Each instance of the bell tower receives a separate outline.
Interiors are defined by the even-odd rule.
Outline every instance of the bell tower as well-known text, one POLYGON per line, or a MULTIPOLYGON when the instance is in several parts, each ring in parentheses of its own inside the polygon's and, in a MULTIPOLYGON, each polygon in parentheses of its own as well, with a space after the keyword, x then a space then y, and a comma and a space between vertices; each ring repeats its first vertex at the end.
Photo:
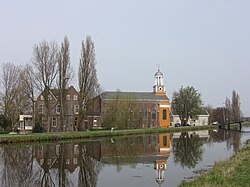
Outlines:
POLYGON ((166 89, 164 83, 164 77, 162 73, 159 69, 159 65, 158 67, 158 71, 157 71, 154 76, 155 82, 154 87, 153 85, 153 90, 154 94, 159 95, 166 95, 166 89))

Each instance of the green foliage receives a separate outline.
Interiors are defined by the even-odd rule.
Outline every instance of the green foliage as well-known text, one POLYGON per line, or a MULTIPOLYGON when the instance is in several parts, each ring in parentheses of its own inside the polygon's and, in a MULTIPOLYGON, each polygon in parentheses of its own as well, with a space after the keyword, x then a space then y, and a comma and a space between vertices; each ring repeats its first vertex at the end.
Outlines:
POLYGON ((119 91, 117 91, 116 99, 110 102, 107 107, 104 117, 103 124, 103 126, 107 128, 111 128, 113 127, 117 129, 128 129, 139 128, 140 121, 141 117, 141 111, 140 113, 139 103, 136 99, 134 95, 129 94, 125 96, 121 96, 119 91))
POLYGON ((178 140, 173 140, 172 145, 173 143, 173 149, 174 159, 175 163, 179 163, 184 169, 184 167, 193 168, 198 164, 198 162, 202 160, 203 149, 202 148, 203 144, 202 140, 198 135, 194 134, 189 135, 189 133, 187 132, 182 132, 178 140), (185 153, 187 154, 182 154, 185 153))
POLYGON ((172 103, 172 107, 174 114, 175 114, 179 115, 182 125, 186 125, 187 122, 189 118, 194 118, 199 114, 201 110, 202 104, 201 94, 193 87, 188 86, 187 88, 181 87, 180 89, 177 93, 176 90, 173 94, 172 103))
POLYGON ((0 127, 1 129, 6 130, 9 125, 8 121, 3 114, 0 114, 0 127))

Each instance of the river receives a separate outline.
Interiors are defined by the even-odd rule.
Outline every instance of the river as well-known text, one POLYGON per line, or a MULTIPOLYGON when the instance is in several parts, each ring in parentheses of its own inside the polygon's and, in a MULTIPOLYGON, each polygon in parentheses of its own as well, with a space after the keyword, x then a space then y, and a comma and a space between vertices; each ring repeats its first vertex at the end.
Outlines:
MULTIPOLYGON (((225 160, 238 151, 245 141, 250 138, 250 133, 244 133, 232 131, 217 130, 158 134, 111 138, 107 139, 96 139, 73 142, 20 145, 1 145, 0 150, 0 186, 7 187, 65 186, 98 187, 152 187, 163 186, 174 187, 179 185, 183 180, 187 180, 196 176, 212 167, 215 161, 221 160, 225 160)), ((250 127, 244 127, 243 131, 250 131, 250 127)))

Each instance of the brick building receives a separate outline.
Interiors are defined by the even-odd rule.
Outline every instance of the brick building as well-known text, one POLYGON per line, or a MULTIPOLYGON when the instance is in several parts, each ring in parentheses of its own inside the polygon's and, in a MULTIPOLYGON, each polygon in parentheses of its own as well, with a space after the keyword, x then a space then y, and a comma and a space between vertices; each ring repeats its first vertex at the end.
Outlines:
MULTIPOLYGON (((60 131, 60 121, 61 109, 59 97, 59 89, 52 89, 49 94, 48 96, 49 106, 47 109, 45 106, 45 100, 43 94, 43 93, 38 96, 36 103, 36 113, 40 116, 40 120, 42 123, 44 130, 47 130, 47 121, 46 114, 48 109, 49 111, 50 116, 49 118, 51 126, 51 132, 56 132, 60 131)), ((76 127, 78 113, 79 111, 79 94, 73 86, 71 86, 65 90, 65 96, 64 101, 65 105, 64 109, 65 117, 64 115, 63 130, 66 131, 74 131, 76 127)))
MULTIPOLYGON (((134 100, 138 102, 140 110, 139 111, 141 118, 136 122, 139 123, 139 128, 155 128, 160 127, 164 128, 169 127, 170 123, 170 103, 168 98, 166 95, 166 88, 164 82, 164 77, 162 73, 158 70, 154 76, 155 82, 153 86, 153 92, 125 92, 105 91, 95 98, 88 103, 88 117, 85 121, 85 125, 89 128, 101 128, 103 124, 105 116, 110 109, 112 104, 116 101, 124 100, 132 96, 134 100)), ((135 115, 133 109, 130 111, 131 115, 135 115)), ((119 111, 119 108, 115 109, 119 111)), ((119 106, 122 107, 122 105, 119 106)))

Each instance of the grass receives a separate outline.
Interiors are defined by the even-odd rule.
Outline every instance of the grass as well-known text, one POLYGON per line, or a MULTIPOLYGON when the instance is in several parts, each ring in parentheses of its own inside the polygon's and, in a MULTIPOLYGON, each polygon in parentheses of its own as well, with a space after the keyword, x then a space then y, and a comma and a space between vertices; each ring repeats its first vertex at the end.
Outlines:
POLYGON ((55 141, 72 140, 77 139, 98 138, 105 137, 122 136, 133 135, 144 134, 148 134, 166 132, 175 132, 188 131, 197 130, 214 129, 219 127, 217 126, 212 126, 208 125, 210 126, 199 126, 191 127, 193 126, 185 127, 180 127, 176 128, 172 127, 168 128, 155 128, 139 129, 119 130, 115 130, 112 132, 109 130, 99 130, 89 131, 67 132, 45 133, 36 133, 21 135, 22 134, 10 135, 11 134, 0 135, 0 143, 3 144, 11 143, 30 142, 42 142, 55 141))
POLYGON ((229 159, 225 161, 220 161, 216 162, 212 170, 209 172, 191 182, 185 182, 180 185, 182 187, 197 187, 220 187, 229 186, 231 187, 246 186, 250 187, 250 141, 249 139, 246 144, 240 150, 237 154, 233 156, 229 159))
MULTIPOLYGON (((207 125, 205 126, 191 126, 181 127, 159 128, 155 128, 139 129, 119 130, 115 130, 112 132, 109 130, 99 130, 87 131, 69 132, 65 132, 43 133, 35 133, 22 135, 20 134, 13 135, 7 134, 0 134, 0 144, 16 143, 20 143, 41 142, 53 142, 58 141, 83 139, 94 138, 112 137, 117 136, 137 135, 142 134, 148 134, 168 132, 177 132, 190 131, 201 130, 216 129, 219 127, 216 125, 207 125)), ((250 123, 243 123, 243 125, 249 125, 250 123)))

